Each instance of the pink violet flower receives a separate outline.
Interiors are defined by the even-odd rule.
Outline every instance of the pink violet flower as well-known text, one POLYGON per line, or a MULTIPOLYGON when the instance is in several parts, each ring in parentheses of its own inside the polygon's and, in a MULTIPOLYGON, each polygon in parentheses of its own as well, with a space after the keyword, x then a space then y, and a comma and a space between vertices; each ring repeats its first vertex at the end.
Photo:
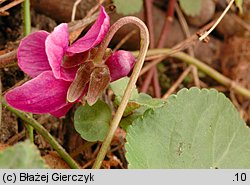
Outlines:
MULTIPOLYGON (((88 90, 87 86, 83 87, 82 96, 73 102, 67 102, 67 92, 76 75, 79 68, 88 58, 90 50, 100 44, 107 33, 110 26, 110 21, 108 16, 103 7, 101 7, 99 17, 86 34, 70 46, 68 45, 69 39, 68 25, 65 22, 57 26, 51 34, 45 31, 38 31, 29 35, 22 40, 19 46, 17 54, 18 62, 19 67, 28 75, 33 78, 21 86, 7 92, 5 96, 7 103, 17 109, 28 112, 39 114, 49 113, 57 117, 64 116, 69 110, 88 90)), ((110 74, 109 80, 113 81, 127 75, 134 65, 135 59, 131 53, 127 51, 117 51, 110 56, 105 62, 110 74)))

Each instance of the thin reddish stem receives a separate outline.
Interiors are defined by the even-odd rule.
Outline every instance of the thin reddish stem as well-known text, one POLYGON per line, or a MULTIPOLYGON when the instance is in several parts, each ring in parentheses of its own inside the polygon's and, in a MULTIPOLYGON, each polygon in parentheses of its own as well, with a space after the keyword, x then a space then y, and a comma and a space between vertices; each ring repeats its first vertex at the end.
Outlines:
POLYGON ((152 83, 153 81, 154 93, 156 98, 161 98, 161 89, 158 77, 158 74, 157 67, 154 67, 153 76, 152 83))
POLYGON ((141 92, 146 93, 148 89, 151 82, 152 76, 153 78, 154 71, 152 70, 150 70, 147 74, 146 78, 144 79, 143 84, 141 88, 141 92))
MULTIPOLYGON (((161 48, 164 47, 165 42, 172 22, 173 22, 173 17, 175 8, 176 0, 170 0, 169 2, 164 25, 162 29, 160 37, 157 44, 157 48, 161 48)), ((154 92, 156 97, 161 97, 161 90, 158 78, 158 75, 157 68, 154 66, 147 75, 145 79, 145 82, 142 87, 143 92, 147 92, 150 83, 147 82, 150 82, 152 80, 154 87, 154 92)), ((151 9, 152 11, 152 2, 150 7, 147 7, 147 3, 146 4, 145 2, 146 8, 147 9, 151 9)), ((148 19, 153 16, 152 15, 151 13, 151 16, 147 14, 147 17, 148 19)), ((148 24, 148 28, 150 25, 151 24, 148 24)), ((149 30, 150 32, 150 27, 149 30)), ((148 1, 146 0, 146 2, 148 1)), ((148 4, 150 4, 149 2, 148 4)))
POLYGON ((157 44, 157 48, 161 48, 164 47, 165 42, 168 35, 168 33, 170 29, 170 27, 173 21, 174 12, 175 8, 176 0, 170 0, 168 6, 168 8, 166 14, 164 26, 161 33, 160 39, 159 39, 157 44))
MULTIPOLYGON (((153 0, 144 0, 145 11, 146 15, 145 13, 146 22, 149 32, 150 43, 149 48, 153 49, 155 46, 154 32, 153 21, 153 4, 153 0)), ((151 82, 152 76, 153 78, 154 71, 149 71, 143 83, 141 88, 141 92, 145 93, 147 92, 151 82)), ((154 68, 156 68, 155 65, 154 68)))
POLYGON ((154 31, 153 16, 152 17, 153 13, 153 0, 144 0, 145 9, 146 15, 145 14, 146 22, 149 32, 150 42, 149 48, 151 48, 151 49, 155 47, 154 31))
MULTIPOLYGON (((164 47, 165 42, 172 23, 173 21, 174 12, 175 8, 176 0, 170 0, 168 5, 168 9, 167 9, 165 21, 164 26, 161 33, 160 39, 159 39, 157 44, 157 48, 161 48, 164 47)), ((155 67, 150 70, 154 71, 153 77, 152 81, 153 81, 155 96, 158 98, 162 97, 161 96, 161 90, 158 78, 158 72, 156 67, 155 67)))
MULTIPOLYGON (((145 80, 140 91, 146 93, 152 80, 153 85, 154 89, 154 93, 155 97, 160 98, 161 96, 161 90, 160 85, 158 79, 158 74, 156 66, 154 66, 152 71, 147 75, 145 80)), ((150 35, 150 49, 155 48, 155 41, 154 36, 155 36, 154 32, 153 19, 153 0, 146 0, 144 1, 146 16, 145 14, 146 19, 146 23, 148 27, 150 35)))

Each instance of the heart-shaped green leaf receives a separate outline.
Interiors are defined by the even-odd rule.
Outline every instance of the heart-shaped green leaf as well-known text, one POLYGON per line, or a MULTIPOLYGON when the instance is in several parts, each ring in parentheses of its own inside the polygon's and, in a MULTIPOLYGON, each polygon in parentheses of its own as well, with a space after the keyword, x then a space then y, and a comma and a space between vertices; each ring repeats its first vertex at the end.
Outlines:
POLYGON ((79 107, 76 111, 74 117, 74 124, 76 131, 80 134, 82 138, 88 141, 94 142, 95 141, 103 141, 107 133, 109 127, 109 123, 112 117, 112 113, 108 105, 102 101, 100 100, 99 100, 92 106, 87 105, 79 107))
POLYGON ((8 148, 1 152, 0 153, 0 168, 9 169, 33 169, 44 168, 48 168, 41 156, 35 145, 33 144, 28 140, 24 141, 26 142, 21 142, 13 146, 8 148))
POLYGON ((148 110, 140 118, 136 119, 128 129, 127 135, 126 152, 126 157, 129 163, 129 168, 211 168, 250 168, 250 130, 241 118, 239 114, 230 101, 223 94, 213 90, 200 90, 197 88, 191 88, 190 90, 184 89, 177 94, 169 97, 166 104, 159 108, 148 110))

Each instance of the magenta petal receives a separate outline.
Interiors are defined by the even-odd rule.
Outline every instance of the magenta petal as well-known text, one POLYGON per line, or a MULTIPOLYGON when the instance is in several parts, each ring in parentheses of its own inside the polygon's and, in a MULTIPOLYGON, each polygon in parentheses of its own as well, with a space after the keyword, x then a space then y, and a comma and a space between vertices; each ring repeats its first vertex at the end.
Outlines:
POLYGON ((42 73, 38 76, 22 85, 22 86, 16 88, 6 93, 5 97, 8 104, 19 110, 40 114, 45 113, 49 113, 57 110, 62 107, 66 104, 66 100, 67 90, 71 83, 63 80, 57 79, 56 80, 51 70, 42 73))
POLYGON ((52 70, 49 64, 45 50, 45 41, 49 33, 45 31, 38 31, 29 35, 22 40, 18 48, 17 54, 18 62, 19 67, 27 74, 32 77, 36 77, 37 76, 43 72, 48 70, 52 70))
POLYGON ((65 115, 66 115, 66 114, 74 104, 75 103, 68 103, 64 105, 64 106, 57 110, 52 112, 49 113, 54 116, 59 118, 65 115))
POLYGON ((110 56, 105 63, 108 67, 110 71, 111 81, 114 81, 119 79, 123 77, 128 75, 131 70, 134 66, 135 62, 135 57, 131 54, 133 53, 126 51, 122 50, 118 50, 120 51, 117 51, 110 56))
POLYGON ((50 66, 51 66, 55 78, 59 79, 63 79, 67 81, 71 81, 73 79, 69 78, 67 77, 71 75, 65 74, 62 73, 67 73, 67 70, 63 70, 61 65, 62 65, 63 58, 66 51, 68 47, 68 41, 69 37, 68 26, 66 23, 61 23, 63 24, 58 25, 54 30, 47 38, 45 42, 46 48, 46 52, 50 66))
POLYGON ((66 114, 75 103, 79 102, 82 98, 87 92, 88 90, 88 86, 86 86, 82 94, 79 99, 72 103, 68 103, 66 104, 62 107, 55 111, 49 113, 52 115, 59 118, 65 115, 66 115, 66 114))
POLYGON ((100 13, 98 18, 96 21, 85 35, 85 36, 78 40, 74 43, 68 48, 67 52, 74 53, 80 53, 88 50, 94 47, 100 43, 103 39, 107 33, 109 29, 110 25, 110 19, 106 12, 105 11, 104 7, 101 7, 100 13))
POLYGON ((60 72, 61 70, 61 75, 60 79, 64 79, 64 80, 72 82, 74 80, 78 67, 76 66, 77 67, 67 68, 61 67, 60 72))

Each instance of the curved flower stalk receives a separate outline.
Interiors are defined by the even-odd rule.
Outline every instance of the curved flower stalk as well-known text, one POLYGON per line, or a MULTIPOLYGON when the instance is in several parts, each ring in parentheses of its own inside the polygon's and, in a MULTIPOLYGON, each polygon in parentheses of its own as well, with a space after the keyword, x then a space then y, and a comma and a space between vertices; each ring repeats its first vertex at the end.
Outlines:
POLYGON ((102 6, 99 17, 87 33, 73 44, 69 46, 69 35, 68 26, 65 22, 57 26, 51 34, 45 31, 38 31, 31 34, 23 39, 19 46, 17 55, 19 67, 28 75, 33 78, 21 86, 9 91, 5 96, 7 103, 17 109, 28 112, 39 114, 49 113, 57 117, 61 117, 67 113, 69 109, 85 95, 89 104, 94 104, 100 95, 110 82, 125 76, 129 73, 135 62, 133 55, 126 51, 118 51, 103 59, 102 64, 96 63, 92 60, 95 56, 95 47, 99 45, 109 30, 110 24, 109 17, 102 6), (127 61, 125 64, 123 60, 127 61))
POLYGON ((98 51, 98 55, 95 56, 94 61, 97 63, 101 63, 102 59, 102 57, 105 53, 105 49, 108 45, 115 33, 123 26, 127 24, 135 24, 140 30, 140 38, 141 36, 140 45, 140 50, 139 54, 137 58, 137 62, 135 66, 131 75, 130 79, 123 96, 120 104, 110 124, 110 128, 97 156, 96 160, 93 166, 94 169, 100 168, 103 160, 110 146, 112 139, 121 119, 128 102, 134 88, 140 72, 143 65, 149 44, 149 34, 148 30, 146 26, 141 20, 137 18, 132 16, 128 16, 120 19, 112 25, 108 33, 104 39, 98 51))

